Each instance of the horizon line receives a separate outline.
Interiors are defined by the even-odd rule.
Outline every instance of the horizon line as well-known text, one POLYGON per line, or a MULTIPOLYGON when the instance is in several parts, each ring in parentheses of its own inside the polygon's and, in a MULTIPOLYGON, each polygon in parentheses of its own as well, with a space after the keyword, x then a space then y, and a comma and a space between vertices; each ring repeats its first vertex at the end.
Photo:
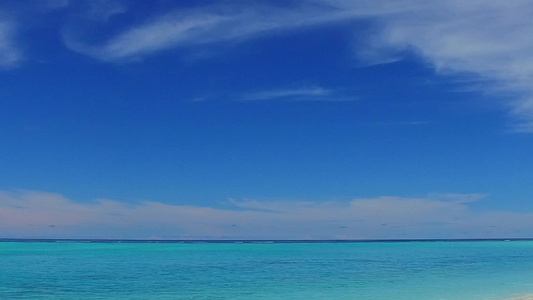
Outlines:
POLYGON ((474 238, 442 239, 438 238, 434 239, 122 239, 100 238, 49 238, 0 238, 0 242, 57 242, 90 243, 384 243, 407 242, 472 242, 495 241, 509 242, 512 241, 533 241, 533 237, 528 238, 474 238))

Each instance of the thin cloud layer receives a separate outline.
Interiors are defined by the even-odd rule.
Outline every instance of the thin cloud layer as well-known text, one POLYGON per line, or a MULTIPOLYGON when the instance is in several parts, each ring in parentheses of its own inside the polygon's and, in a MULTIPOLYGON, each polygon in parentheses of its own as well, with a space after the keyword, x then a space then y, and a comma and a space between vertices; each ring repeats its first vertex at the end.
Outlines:
POLYGON ((501 211, 473 212, 463 200, 484 197, 476 194, 469 195, 457 194, 457 199, 436 200, 430 197, 424 198, 383 197, 340 202, 272 201, 244 200, 240 201, 230 200, 225 208, 215 208, 175 205, 149 201, 135 204, 103 199, 90 203, 78 203, 57 194, 38 192, 0 192, 0 235, 4 237, 53 238, 156 238, 183 239, 372 239, 395 238, 460 238, 523 237, 533 235, 533 214, 501 211))

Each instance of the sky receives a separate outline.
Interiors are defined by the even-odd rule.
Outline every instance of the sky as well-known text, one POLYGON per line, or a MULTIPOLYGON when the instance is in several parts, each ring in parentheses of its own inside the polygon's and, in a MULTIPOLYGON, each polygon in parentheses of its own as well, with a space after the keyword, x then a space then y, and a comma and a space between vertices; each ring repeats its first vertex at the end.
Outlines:
POLYGON ((454 0, 436 1, 406 0, 182 1, 86 0, 0 1, 0 238, 248 239, 346 239, 533 238, 533 64, 533 4, 527 0, 454 0))

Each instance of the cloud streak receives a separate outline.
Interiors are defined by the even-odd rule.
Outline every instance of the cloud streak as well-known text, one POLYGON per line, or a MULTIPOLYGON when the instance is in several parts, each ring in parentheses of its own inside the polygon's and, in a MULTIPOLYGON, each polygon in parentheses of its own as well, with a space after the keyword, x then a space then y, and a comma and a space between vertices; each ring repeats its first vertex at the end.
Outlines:
POLYGON ((267 100, 290 101, 317 101, 336 102, 351 101, 355 100, 355 97, 343 95, 337 90, 324 88, 317 86, 307 87, 287 89, 276 89, 259 91, 246 94, 242 96, 241 101, 263 101, 267 100))
POLYGON ((287 201, 229 200, 224 208, 217 208, 177 205, 148 201, 136 204, 130 204, 114 200, 102 199, 89 203, 78 203, 57 194, 38 192, 0 192, 0 236, 6 237, 55 238, 151 238, 155 237, 173 239, 369 239, 392 238, 477 238, 500 237, 531 237, 533 233, 533 213, 523 213, 499 211, 474 212, 469 209, 467 202, 482 199, 482 195, 456 194, 456 199, 449 193, 443 201, 431 197, 420 198, 384 197, 333 202, 287 201))

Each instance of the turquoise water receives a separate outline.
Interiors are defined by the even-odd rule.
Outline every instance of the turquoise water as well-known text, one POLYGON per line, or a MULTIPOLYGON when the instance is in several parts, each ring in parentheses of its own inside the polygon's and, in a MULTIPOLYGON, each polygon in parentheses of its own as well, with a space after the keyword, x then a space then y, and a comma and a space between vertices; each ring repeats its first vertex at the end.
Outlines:
POLYGON ((533 293, 533 241, 518 241, 506 242, 477 242, 309 243, 152 243, 0 242, 0 299, 397 299, 443 299, 458 300, 505 299, 533 293))

